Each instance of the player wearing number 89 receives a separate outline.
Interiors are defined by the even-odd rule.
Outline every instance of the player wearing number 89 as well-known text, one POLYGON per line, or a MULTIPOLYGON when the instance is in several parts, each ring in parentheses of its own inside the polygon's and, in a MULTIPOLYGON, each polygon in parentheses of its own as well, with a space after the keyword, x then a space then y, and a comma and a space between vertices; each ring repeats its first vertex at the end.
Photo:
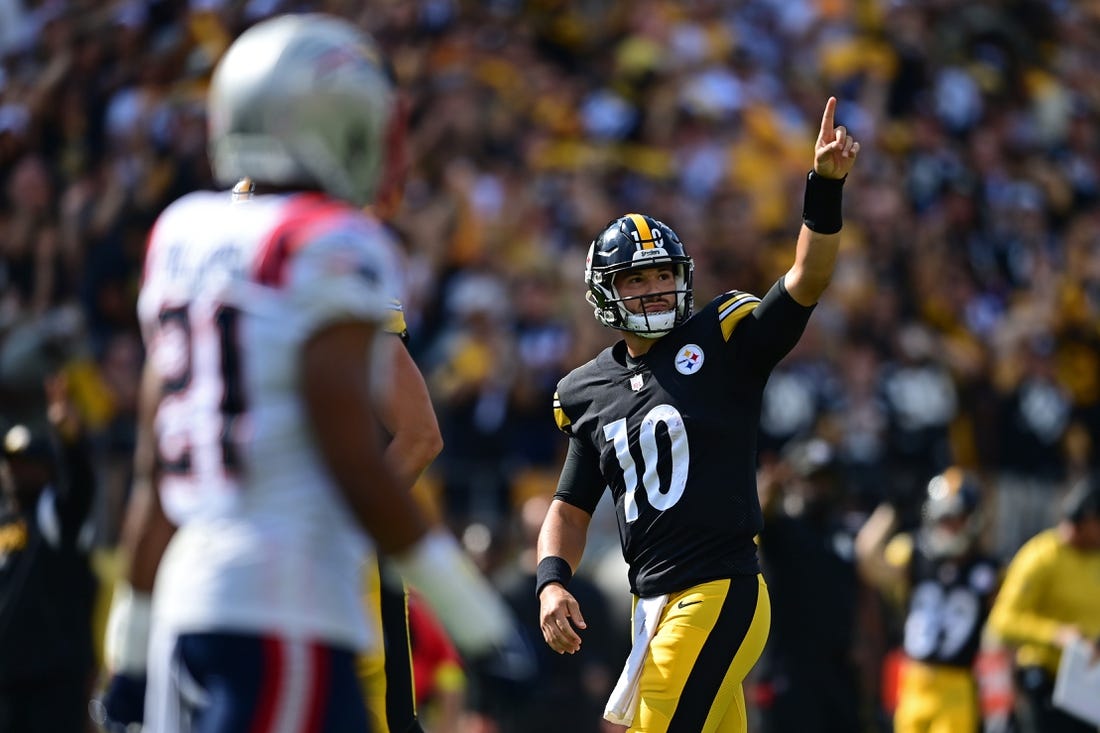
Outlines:
POLYGON ((973 476, 953 466, 930 480, 922 510, 922 524, 917 532, 892 535, 896 520, 895 510, 886 503, 875 510, 856 538, 857 565, 862 578, 904 608, 903 661, 899 674, 894 725, 895 733, 922 733, 926 731, 979 731, 981 723, 981 711, 974 669, 986 620, 999 582, 998 562, 978 551, 980 490, 973 476))
POLYGON ((397 340, 382 334, 402 293, 397 253, 381 224, 361 208, 381 195, 399 156, 403 123, 388 76, 370 38, 351 24, 325 15, 287 15, 255 24, 231 45, 214 72, 209 99, 211 156, 215 175, 226 187, 247 176, 256 190, 191 193, 170 205, 151 231, 138 309, 147 350, 134 487, 123 544, 130 558, 129 586, 118 593, 108 621, 107 660, 113 676, 100 713, 110 728, 142 719, 155 732, 370 731, 354 661, 373 634, 361 606, 362 567, 372 543, 391 558, 398 572, 436 607, 457 642, 470 652, 488 651, 511 632, 506 608, 447 531, 432 527, 383 454, 381 395, 392 386, 386 367, 397 340), (131 702, 147 670, 145 704, 131 702))
POLYGON ((624 339, 560 380, 554 408, 557 424, 569 437, 569 449, 553 503, 540 532, 537 589, 545 641, 558 653, 578 651, 586 622, 567 584, 582 555, 591 514, 606 486, 612 492, 635 605, 635 645, 604 716, 644 733, 743 733, 747 727, 742 681, 762 652, 770 624, 770 609, 753 539, 763 523, 756 488, 756 440, 763 387, 773 367, 796 343, 831 276, 840 237, 842 186, 860 147, 834 120, 836 100, 830 97, 821 120, 793 265, 762 299, 733 289, 692 313, 692 262, 674 230, 653 217, 632 213, 613 221, 591 244, 585 274, 589 300, 600 323, 620 331, 624 339))

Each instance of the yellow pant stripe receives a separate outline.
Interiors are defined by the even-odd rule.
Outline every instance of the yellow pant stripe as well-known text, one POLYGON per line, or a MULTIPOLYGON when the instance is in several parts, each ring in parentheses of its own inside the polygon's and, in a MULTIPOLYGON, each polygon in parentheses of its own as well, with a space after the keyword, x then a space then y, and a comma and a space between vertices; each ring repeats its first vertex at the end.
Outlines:
POLYGON ((671 596, 652 640, 640 681, 640 703, 630 733, 745 733, 747 726, 742 682, 761 655, 770 627, 770 604, 764 579, 760 575, 710 581, 671 596))

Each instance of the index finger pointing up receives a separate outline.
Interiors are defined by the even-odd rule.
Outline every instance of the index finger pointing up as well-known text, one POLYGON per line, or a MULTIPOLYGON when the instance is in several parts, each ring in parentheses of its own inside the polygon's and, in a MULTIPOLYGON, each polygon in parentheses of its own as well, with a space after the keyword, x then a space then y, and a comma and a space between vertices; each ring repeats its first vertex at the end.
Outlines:
POLYGON ((828 100, 822 118, 819 139, 827 141, 832 141, 834 137, 833 131, 834 123, 834 118, 837 102, 836 98, 831 96, 828 100))

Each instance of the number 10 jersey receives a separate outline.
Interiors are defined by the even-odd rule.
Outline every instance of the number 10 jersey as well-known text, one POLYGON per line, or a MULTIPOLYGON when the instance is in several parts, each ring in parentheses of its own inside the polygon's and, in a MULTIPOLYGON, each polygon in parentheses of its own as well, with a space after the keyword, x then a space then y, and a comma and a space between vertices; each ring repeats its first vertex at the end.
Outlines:
POLYGON ((773 367, 797 342, 813 309, 794 302, 779 280, 762 300, 739 290, 725 293, 654 343, 647 354, 631 359, 622 340, 560 381, 553 408, 557 424, 571 439, 555 498, 592 513, 606 487, 612 492, 632 592, 643 597, 680 591, 703 582, 759 572, 754 538, 763 525, 756 489, 756 446, 763 388, 773 367))

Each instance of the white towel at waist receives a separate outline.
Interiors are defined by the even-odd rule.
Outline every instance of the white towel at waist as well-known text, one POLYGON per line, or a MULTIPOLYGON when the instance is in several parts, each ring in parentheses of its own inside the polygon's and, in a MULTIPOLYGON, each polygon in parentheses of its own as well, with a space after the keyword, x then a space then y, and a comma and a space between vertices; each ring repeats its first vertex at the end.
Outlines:
POLYGON ((639 599, 634 609, 633 618, 633 644, 624 667, 607 703, 603 717, 613 723, 630 726, 636 713, 639 699, 640 678, 647 652, 668 599, 666 595, 639 599))

